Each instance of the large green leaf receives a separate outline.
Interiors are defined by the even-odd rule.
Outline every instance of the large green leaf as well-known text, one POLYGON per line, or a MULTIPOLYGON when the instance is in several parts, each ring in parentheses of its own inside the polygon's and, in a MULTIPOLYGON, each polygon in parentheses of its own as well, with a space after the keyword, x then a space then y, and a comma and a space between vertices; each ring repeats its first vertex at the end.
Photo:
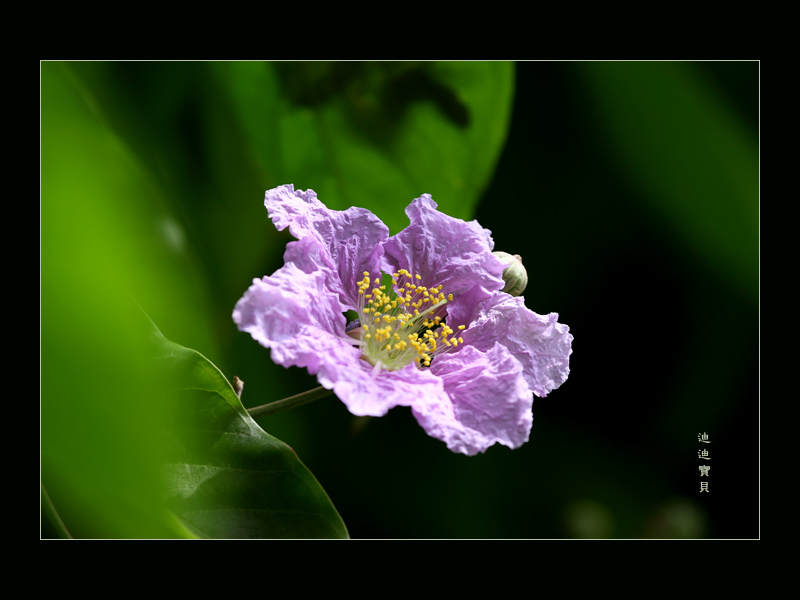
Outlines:
POLYGON ((171 342, 156 331, 163 365, 168 371, 167 378, 176 386, 170 398, 177 401, 174 423, 168 446, 168 504, 184 525, 200 537, 221 538, 347 538, 346 527, 324 490, 291 448, 263 431, 248 414, 228 381, 216 367, 199 353, 171 342))
POLYGON ((119 538, 156 538, 186 535, 164 513, 160 466, 164 418, 163 407, 149 391, 159 383, 153 380, 141 312, 133 298, 148 308, 148 313, 168 321, 171 331, 195 342, 208 341, 201 296, 192 285, 188 257, 164 234, 174 221, 159 201, 159 190, 117 136, 106 127, 93 102, 68 67, 59 63, 43 63, 41 73, 41 403, 41 478, 48 495, 72 537, 119 538))
MULTIPOLYGON (((164 510, 165 491, 172 495, 173 505, 187 511, 193 501, 224 501, 208 481, 186 497, 187 481, 197 482, 197 473, 185 480, 179 495, 174 487, 165 490, 163 478, 164 446, 175 437, 167 431, 176 416, 163 396, 164 385, 175 386, 182 364, 193 365, 188 385, 196 390, 178 392, 185 400, 196 399, 187 415, 219 438, 212 447, 183 435, 184 464, 210 465, 218 453, 229 466, 264 459, 264 465, 239 474, 252 479, 251 486, 222 487, 236 490, 236 502, 245 502, 249 488, 263 506, 287 510, 268 527, 248 528, 250 536, 346 536, 346 531, 314 479, 286 446, 263 433, 235 400, 236 408, 224 401, 231 398, 221 374, 195 352, 171 346, 173 369, 157 369, 147 322, 137 302, 172 335, 213 350, 209 334, 209 318, 177 220, 163 202, 162 188, 109 124, 107 116, 69 64, 42 63, 41 376, 41 465, 43 511, 57 514, 65 526, 59 531, 48 530, 45 521, 42 535, 68 535, 85 538, 143 538, 184 537, 200 534, 234 537, 245 532, 230 525, 230 519, 212 527, 180 512, 180 522, 164 510), (314 511, 337 524, 327 528, 315 523, 314 511), (243 439, 247 432, 247 443, 227 444, 220 440, 243 439), (214 414, 203 422, 203 407, 214 414), (313 503, 327 506, 332 517, 313 503), (177 495, 187 501, 176 504, 177 495)), ((179 446, 171 445, 173 459, 179 446)))
POLYGON ((475 206, 491 176, 506 138, 513 93, 513 64, 504 62, 298 62, 276 63, 234 62, 213 65, 235 108, 253 154, 264 175, 276 184, 291 183, 300 189, 313 188, 330 208, 341 209, 356 205, 374 211, 395 233, 408 224, 402 208, 423 193, 431 193, 444 213, 471 220, 475 206))

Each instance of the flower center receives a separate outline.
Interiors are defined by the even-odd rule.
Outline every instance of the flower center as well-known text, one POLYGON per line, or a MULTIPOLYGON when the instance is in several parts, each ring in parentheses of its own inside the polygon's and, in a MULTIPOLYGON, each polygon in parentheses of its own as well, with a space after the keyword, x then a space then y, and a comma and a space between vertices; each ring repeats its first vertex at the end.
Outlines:
MULTIPOLYGON (((365 271, 363 279, 359 283, 359 297, 358 314, 361 326, 359 332, 363 358, 374 366, 390 370, 400 369, 413 361, 420 366, 429 367, 434 356, 462 344, 463 340, 444 321, 444 305, 453 299, 452 294, 444 295, 441 285, 428 288, 418 284, 421 279, 419 274, 413 275, 404 268, 391 276, 391 285, 381 283, 381 279, 371 279, 370 273, 365 271)), ((465 329, 462 324, 458 330, 465 329)))

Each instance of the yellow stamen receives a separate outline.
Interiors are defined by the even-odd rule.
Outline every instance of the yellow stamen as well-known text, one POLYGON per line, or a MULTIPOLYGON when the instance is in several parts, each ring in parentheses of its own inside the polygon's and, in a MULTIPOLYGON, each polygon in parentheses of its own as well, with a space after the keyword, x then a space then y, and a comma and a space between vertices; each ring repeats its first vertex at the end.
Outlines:
POLYGON ((381 285, 381 279, 371 277, 370 272, 364 271, 364 277, 358 284, 358 311, 361 323, 361 345, 363 358, 377 369, 397 370, 415 361, 420 367, 428 367, 437 355, 464 343, 461 339, 448 339, 454 332, 444 321, 443 305, 454 298, 452 294, 446 295, 442 293, 443 285, 426 286, 414 284, 410 281, 421 282, 421 275, 411 273, 405 269, 400 269, 395 273, 383 275, 387 284, 381 285), (366 322, 372 319, 372 329, 366 322))

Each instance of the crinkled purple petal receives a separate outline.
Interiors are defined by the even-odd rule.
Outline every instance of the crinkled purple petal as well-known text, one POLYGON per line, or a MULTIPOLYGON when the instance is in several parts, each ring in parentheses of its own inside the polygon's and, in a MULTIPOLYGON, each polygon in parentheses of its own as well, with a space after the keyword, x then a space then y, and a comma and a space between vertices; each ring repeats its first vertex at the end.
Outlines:
POLYGON ((449 401, 442 402, 430 397, 421 398, 411 407, 416 419, 429 435, 445 442, 450 450, 470 455, 482 452, 497 442, 514 449, 528 441, 533 419, 532 412, 532 395, 523 375, 522 365, 501 344, 496 344, 485 353, 467 345, 459 351, 438 356, 431 367, 431 372, 442 380, 449 401))
POLYGON ((491 253, 494 246, 490 231, 483 228, 476 221, 466 222, 440 212, 429 194, 424 194, 415 200, 405 209, 410 221, 410 226, 388 239, 384 246, 384 269, 389 272, 404 268, 421 276, 421 284, 427 287, 443 285, 443 293, 456 296, 455 302, 467 303, 470 308, 504 286, 502 275, 505 265, 491 253))
POLYGON ((368 210, 355 207, 342 211, 328 209, 317 197, 313 190, 296 191, 291 183, 265 192, 265 206, 277 229, 282 230, 288 227, 292 235, 299 240, 310 237, 319 242, 321 251, 320 260, 338 277, 328 280, 329 287, 340 294, 343 304, 352 307, 357 303, 357 283, 366 271, 380 278, 382 244, 389 236, 389 231, 385 224, 368 210))
POLYGON ((462 336, 466 345, 482 350, 489 350, 497 341, 505 346, 522 364, 526 381, 537 396, 543 397, 566 381, 569 374, 569 359, 573 337, 569 332, 569 327, 558 322, 558 314, 539 315, 525 307, 523 297, 514 297, 498 291, 485 304, 481 305, 462 336))
POLYGON ((327 250, 321 246, 317 239, 313 237, 304 237, 299 240, 288 243, 284 255, 285 264, 292 263, 304 272, 310 274, 321 272, 326 286, 331 292, 335 293, 340 302, 340 313, 353 308, 352 301, 344 290, 348 287, 341 283, 339 274, 330 264, 327 250))
POLYGON ((351 413, 360 416, 383 416, 394 406, 409 406, 423 399, 432 402, 448 402, 441 379, 433 375, 430 371, 418 369, 413 363, 395 371, 389 371, 378 369, 361 359, 353 360, 348 356, 331 355, 316 375, 320 384, 329 389, 333 389, 338 398, 345 404, 351 413))
POLYGON ((312 375, 319 370, 327 356, 353 357, 356 361, 361 353, 344 334, 345 322, 338 296, 327 287, 325 274, 322 270, 307 274, 293 263, 289 262, 271 276, 256 279, 236 305, 233 314, 233 319, 241 331, 247 332, 264 347, 270 348, 273 361, 286 367, 293 366, 306 367, 312 375))

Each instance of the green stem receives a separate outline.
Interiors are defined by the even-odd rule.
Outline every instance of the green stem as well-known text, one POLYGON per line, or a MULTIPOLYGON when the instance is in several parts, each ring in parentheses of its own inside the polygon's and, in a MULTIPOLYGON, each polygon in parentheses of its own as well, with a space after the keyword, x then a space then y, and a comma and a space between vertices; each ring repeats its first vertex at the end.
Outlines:
POLYGON ((259 406, 246 409, 252 418, 258 418, 294 408, 327 396, 334 392, 321 386, 320 387, 280 400, 259 406))

